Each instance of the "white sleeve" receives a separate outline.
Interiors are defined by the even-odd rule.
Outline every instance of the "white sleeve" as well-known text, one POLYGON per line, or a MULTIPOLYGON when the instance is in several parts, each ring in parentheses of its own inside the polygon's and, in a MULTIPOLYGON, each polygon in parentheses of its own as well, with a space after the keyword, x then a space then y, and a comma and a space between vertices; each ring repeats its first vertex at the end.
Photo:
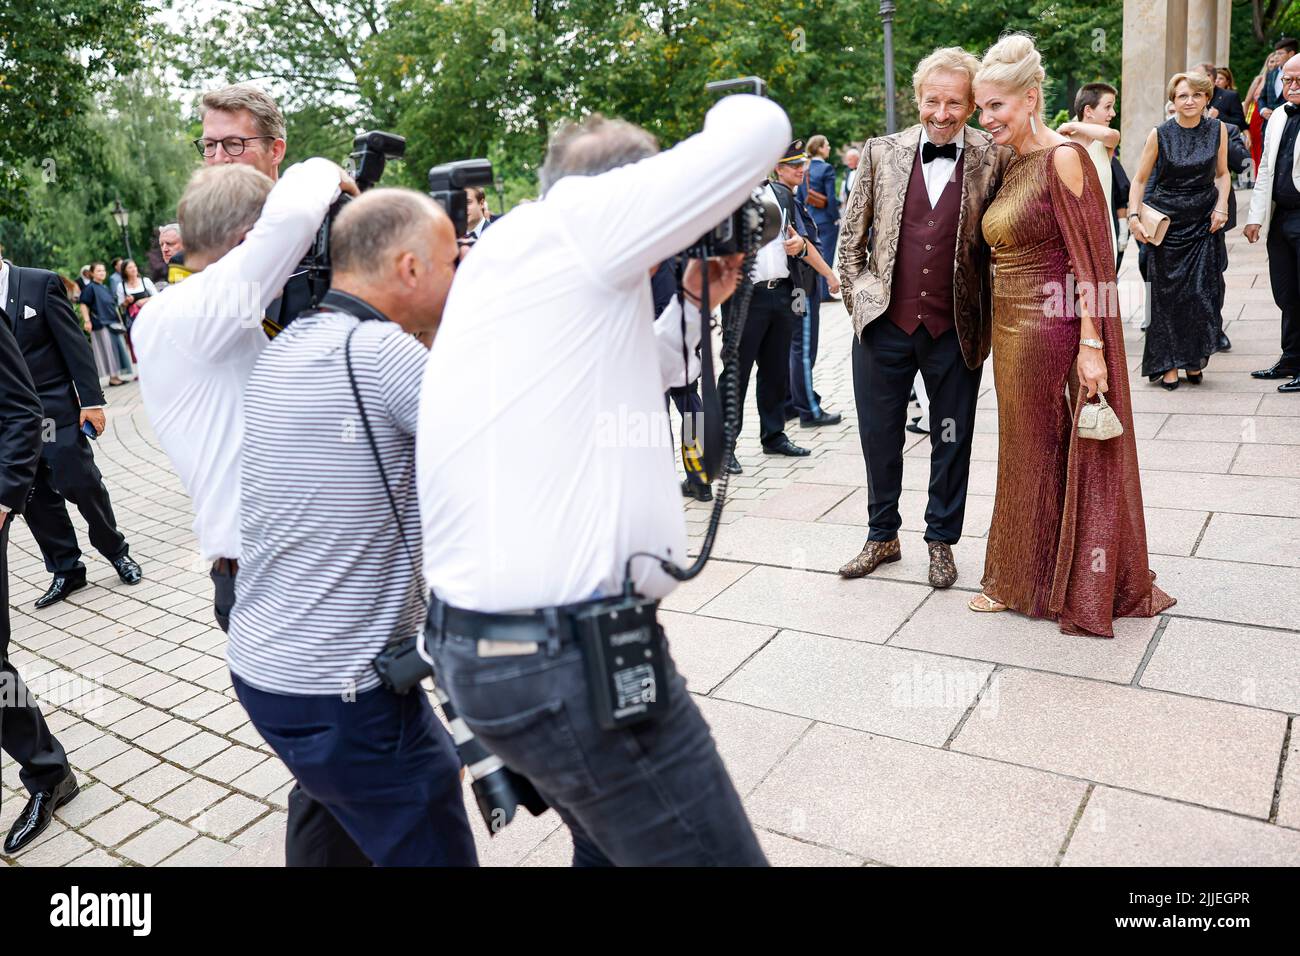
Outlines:
POLYGON ((338 166, 324 158, 311 158, 288 169, 267 196, 261 215, 242 243, 180 285, 192 307, 167 323, 167 334, 193 355, 217 358, 248 329, 259 327, 268 305, 279 295, 284 285, 309 248, 324 216, 340 192, 338 166))
POLYGON ((662 153, 597 176, 569 176, 552 186, 543 201, 557 206, 574 245, 586 261, 588 270, 614 287, 642 279, 654 265, 687 247, 738 207, 774 165, 790 142, 791 128, 785 112, 772 101, 750 94, 724 97, 709 112, 702 131, 662 153))
POLYGON ((157 294, 157 289, 152 280, 148 277, 143 277, 143 281, 145 289, 152 296, 157 294))
POLYGON ((1274 124, 1271 115, 1265 126, 1260 162, 1255 183, 1252 189, 1247 224, 1262 225, 1264 221, 1272 195, 1273 183, 1273 169, 1269 161, 1270 139, 1274 124))
POLYGON ((683 356, 682 307, 675 294, 663 311, 654 321, 654 331, 657 355, 664 389, 685 386, 700 376, 700 360, 695 351, 701 340, 701 316, 698 307, 688 301, 685 309, 686 323, 685 338, 687 362, 684 371, 683 356))

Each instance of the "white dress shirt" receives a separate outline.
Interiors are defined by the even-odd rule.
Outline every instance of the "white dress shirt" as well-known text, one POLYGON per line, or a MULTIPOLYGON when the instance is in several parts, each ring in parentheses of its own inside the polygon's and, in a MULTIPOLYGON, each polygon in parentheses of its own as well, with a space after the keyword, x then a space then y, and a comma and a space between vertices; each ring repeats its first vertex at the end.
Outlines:
POLYGON ((339 192, 339 168, 325 159, 311 159, 290 168, 270 192, 258 221, 242 243, 211 265, 153 296, 143 305, 131 330, 140 368, 142 400, 155 432, 194 504, 194 529, 203 559, 240 558, 240 467, 244 430, 243 394, 254 364, 268 342, 261 324, 267 306, 277 296, 310 245, 322 219, 339 192))
MULTIPOLYGON (((691 244, 739 206, 791 141, 790 120, 774 102, 745 94, 726 97, 710 110, 702 132, 660 154, 597 176, 569 176, 554 185, 542 200, 514 209, 486 233, 459 268, 424 374, 417 445, 417 464, 427 583, 452 606, 481 611, 511 611, 568 603, 619 590, 629 555, 643 551, 686 564, 686 532, 664 399, 667 367, 681 368, 681 340, 666 334, 681 323, 665 320, 664 337, 656 337, 649 272, 657 263, 691 244)), ((644 557, 632 563, 633 582, 641 593, 661 598, 677 583, 644 557)))
MULTIPOLYGON (((785 208, 778 203, 781 213, 781 225, 776 237, 759 249, 756 254, 750 277, 752 281, 756 283, 788 278, 790 274, 787 254, 784 247, 784 243, 787 237, 787 228, 790 224, 787 220, 785 208)), ((769 181, 766 188, 773 202, 777 202, 776 193, 769 181)))
MULTIPOLYGON (((923 164, 923 174, 931 207, 936 207, 947 184, 953 180, 957 164, 962 159, 964 147, 964 136, 965 126, 961 125, 951 143, 956 144, 957 152, 955 160, 938 156, 929 163, 923 164)), ((929 140, 924 124, 922 124, 919 152, 929 140)))

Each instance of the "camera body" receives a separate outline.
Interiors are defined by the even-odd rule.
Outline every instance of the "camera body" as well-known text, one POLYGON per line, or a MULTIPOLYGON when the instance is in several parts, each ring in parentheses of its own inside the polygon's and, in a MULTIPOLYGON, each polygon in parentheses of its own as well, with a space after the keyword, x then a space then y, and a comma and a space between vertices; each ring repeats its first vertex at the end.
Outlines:
MULTIPOLYGON (((272 339, 303 312, 316 306, 329 288, 332 274, 329 246, 332 223, 339 212, 352 197, 342 193, 327 212, 306 255, 286 284, 280 297, 273 302, 263 323, 264 332, 272 339)), ((360 133, 353 141, 354 148, 346 164, 361 192, 371 188, 382 177, 387 161, 404 155, 405 139, 398 135, 380 131, 360 133)))
MULTIPOLYGON (((347 168, 361 192, 368 190, 381 179, 388 160, 403 157, 406 144, 403 136, 382 131, 372 131, 359 134, 353 141, 353 151, 347 160, 347 168)), ((334 219, 352 197, 344 192, 331 206, 317 233, 312 246, 299 267, 307 273, 310 302, 305 308, 316 306, 330 286, 332 271, 329 249, 330 233, 334 219)), ((291 313, 295 317, 302 308, 291 313)))
POLYGON ((489 186, 493 183, 493 169, 488 159, 477 158, 456 161, 432 167, 428 173, 429 195, 441 205, 453 223, 457 238, 463 238, 468 231, 466 188, 489 186))
POLYGON ((758 186, 744 203, 721 223, 691 246, 684 254, 688 258, 711 258, 731 255, 761 248, 778 236, 781 223, 781 209, 766 188, 758 186))

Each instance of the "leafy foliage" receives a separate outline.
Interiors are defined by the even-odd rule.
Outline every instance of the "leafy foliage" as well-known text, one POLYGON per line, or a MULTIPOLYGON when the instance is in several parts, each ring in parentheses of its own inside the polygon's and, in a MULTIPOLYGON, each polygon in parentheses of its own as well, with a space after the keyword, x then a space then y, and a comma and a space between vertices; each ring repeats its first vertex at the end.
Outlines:
POLYGON ((110 4, 95 0, 6 0, 0 7, 0 150, 0 215, 17 215, 30 199, 31 166, 36 164, 47 179, 60 164, 83 162, 89 152, 81 121, 94 97, 102 93, 114 77, 135 69, 147 44, 146 6, 135 3, 110 4))

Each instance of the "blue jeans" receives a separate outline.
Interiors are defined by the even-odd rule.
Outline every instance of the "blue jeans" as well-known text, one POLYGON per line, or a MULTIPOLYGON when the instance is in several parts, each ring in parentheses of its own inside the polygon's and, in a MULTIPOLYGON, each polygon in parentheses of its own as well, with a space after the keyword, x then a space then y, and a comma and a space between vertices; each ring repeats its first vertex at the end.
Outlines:
POLYGON ((449 734, 435 718, 426 695, 418 688, 403 696, 380 687, 347 700, 338 695, 315 697, 273 694, 251 687, 232 673, 232 684, 255 727, 291 771, 305 794, 326 808, 375 866, 477 866, 475 845, 464 806, 459 778, 460 763, 449 734))
POLYGON ((670 658, 668 664, 670 709, 664 717, 615 731, 602 730, 592 716, 581 649, 566 638, 549 647, 544 641, 533 654, 479 658, 475 639, 449 633, 429 640, 439 684, 474 735, 509 767, 529 778, 573 832, 575 865, 763 866, 767 863, 704 720, 670 658))

